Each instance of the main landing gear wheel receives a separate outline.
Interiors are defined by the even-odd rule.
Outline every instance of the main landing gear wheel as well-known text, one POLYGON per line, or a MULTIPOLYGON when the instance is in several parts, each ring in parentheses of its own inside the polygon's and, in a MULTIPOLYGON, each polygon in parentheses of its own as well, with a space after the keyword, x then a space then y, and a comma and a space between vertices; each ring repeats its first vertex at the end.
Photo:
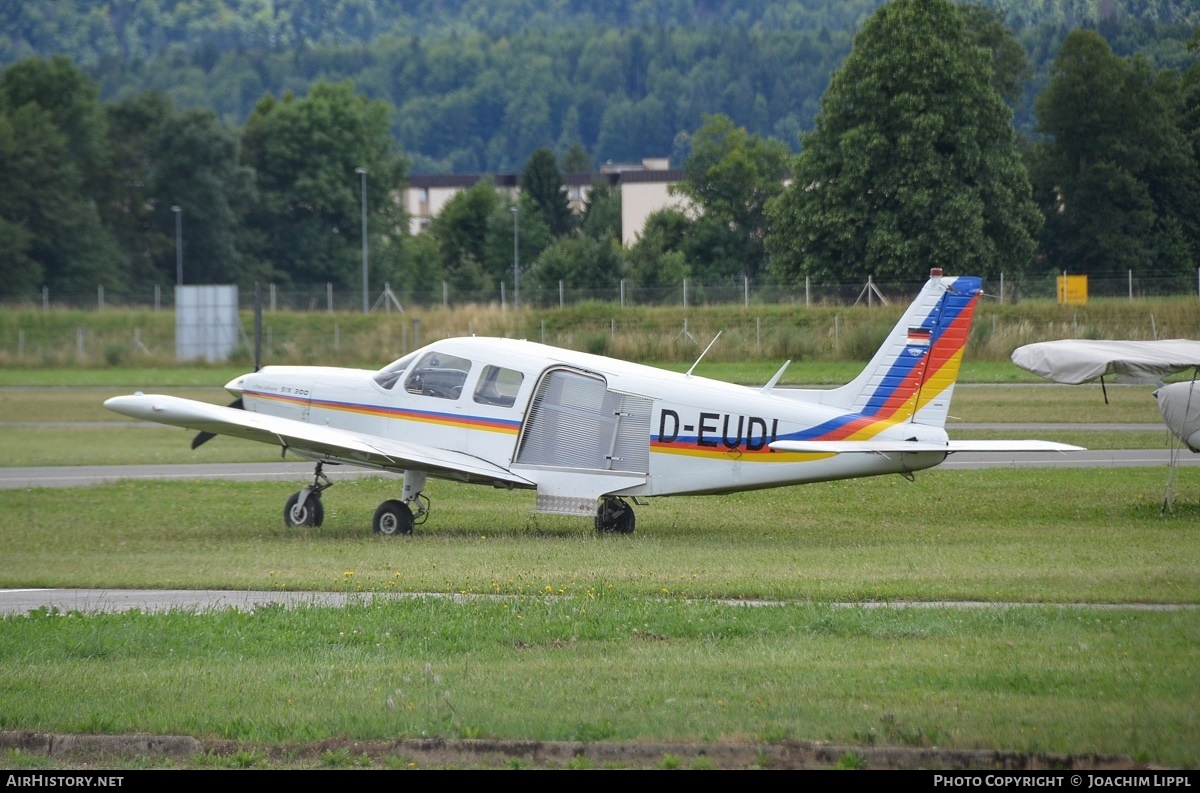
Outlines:
POLYGON ((303 526, 318 527, 323 523, 324 512, 322 503, 318 494, 309 492, 301 505, 301 498, 306 492, 302 490, 291 495, 287 500, 284 511, 284 521, 286 526, 291 527, 303 526))
POLYGON ((621 498, 613 497, 603 497, 597 511, 595 526, 597 531, 603 533, 610 533, 629 534, 634 532, 636 520, 633 508, 621 498))
POLYGON ((376 510, 373 519, 373 531, 384 536, 411 535, 413 531, 414 519, 409 506, 403 502, 394 499, 383 502, 376 510))

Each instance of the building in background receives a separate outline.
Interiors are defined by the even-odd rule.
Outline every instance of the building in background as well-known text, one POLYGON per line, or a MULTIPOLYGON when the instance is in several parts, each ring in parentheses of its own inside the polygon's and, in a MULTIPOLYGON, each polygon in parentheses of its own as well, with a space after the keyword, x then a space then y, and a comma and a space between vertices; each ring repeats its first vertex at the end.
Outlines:
MULTIPOLYGON (((597 174, 577 173, 564 176, 569 205, 574 213, 581 214, 585 211, 588 194, 594 182, 603 179, 619 189, 622 203, 622 244, 629 247, 636 242, 650 214, 663 208, 687 206, 687 198, 671 194, 669 187, 683 179, 682 169, 670 169, 668 158, 644 158, 641 163, 605 163, 597 174)), ((484 178, 490 178, 497 189, 515 198, 519 191, 519 174, 468 174, 464 175, 411 175, 403 192, 403 206, 410 220, 410 233, 416 235, 428 230, 430 223, 454 195, 475 185, 484 178)))

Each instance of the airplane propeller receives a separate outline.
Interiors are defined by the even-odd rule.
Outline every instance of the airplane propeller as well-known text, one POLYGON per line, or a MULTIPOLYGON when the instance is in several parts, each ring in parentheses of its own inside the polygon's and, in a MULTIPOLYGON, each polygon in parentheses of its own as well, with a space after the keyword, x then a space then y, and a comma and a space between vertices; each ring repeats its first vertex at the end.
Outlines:
MULTIPOLYGON (((194 450, 216 436, 216 433, 205 431, 200 431, 193 439, 191 443, 191 449, 194 450)), ((227 407, 240 410, 244 409, 243 399, 239 397, 229 404, 227 407)))

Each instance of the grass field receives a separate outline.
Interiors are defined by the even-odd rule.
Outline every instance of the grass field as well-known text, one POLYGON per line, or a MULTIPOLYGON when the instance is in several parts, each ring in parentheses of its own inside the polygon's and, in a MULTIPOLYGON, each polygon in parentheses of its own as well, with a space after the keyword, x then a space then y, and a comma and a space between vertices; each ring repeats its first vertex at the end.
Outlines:
MULTIPOLYGON (((670 361, 687 367, 719 331, 722 337, 705 358, 706 363, 745 363, 768 367, 786 360, 832 363, 869 358, 904 311, 910 295, 895 294, 890 306, 820 304, 807 307, 797 304, 619 306, 611 303, 583 303, 561 308, 505 310, 495 305, 424 306, 403 314, 309 311, 268 311, 264 316, 264 356, 267 363, 343 365, 378 367, 433 339, 474 335, 525 339, 637 361, 670 361)), ((175 353, 175 313, 115 308, 90 311, 14 307, 0 313, 0 365, 15 368, 171 366, 175 353)), ((1177 297, 1091 300, 1087 305, 1059 305, 1046 299, 1001 303, 987 295, 979 302, 966 361, 1006 363, 1013 348, 1023 344, 1060 338, 1115 339, 1200 338, 1200 316, 1195 295, 1177 297)), ((236 354, 243 368, 251 364, 248 332, 236 354)), ((242 311, 240 321, 245 332, 253 327, 251 312, 242 311)))
POLYGON ((228 611, 201 617, 181 613, 92 616, 40 614, 0 623, 0 659, 5 669, 0 729, 187 734, 262 743, 416 737, 511 738, 576 741, 774 742, 789 738, 846 744, 1008 749, 1033 753, 1116 754, 1167 767, 1195 767, 1200 760, 1196 742, 1197 615, 1029 607, 980 610, 948 608, 893 610, 802 605, 748 609, 676 600, 658 601, 607 594, 595 598, 475 600, 463 605, 428 598, 346 608, 263 609, 251 614, 228 611))
POLYGON ((1194 531, 1200 487, 1192 468, 1176 474, 1176 512, 1159 517, 1166 472, 1158 469, 1006 471, 930 471, 911 484, 898 477, 837 482, 720 497, 656 499, 638 510, 638 532, 630 536, 597 536, 588 520, 529 514, 533 495, 431 481, 432 515, 411 541, 380 539, 369 532, 373 508, 399 490, 398 477, 343 480, 325 494, 326 520, 322 528, 284 528, 281 508, 294 483, 130 482, 78 490, 0 491, 7 529, 0 537, 0 586, 37 586, 338 589, 524 595, 549 593, 575 595, 596 586, 632 596, 828 600, 969 600, 1032 603, 1200 603, 1200 534, 1194 531))
MULTIPOLYGON (((0 587, 199 588, 455 594, 461 601, 427 597, 362 602, 345 609, 311 607, 203 614, 38 614, 0 619, 0 730, 178 733, 253 742, 382 739, 420 736, 584 741, 621 740, 774 742, 787 738, 843 743, 1126 755, 1165 767, 1200 767, 1200 609, 1200 470, 1184 468, 1174 476, 1174 511, 1160 516, 1166 469, 948 471, 824 484, 720 497, 661 499, 639 508, 637 534, 598 537, 587 520, 530 515, 532 494, 431 482, 432 518, 413 537, 387 540, 369 533, 372 510, 400 488, 397 477, 346 478, 325 494, 326 523, 320 528, 284 528, 282 502, 301 483, 125 482, 86 489, 0 490, 0 587), (870 605, 945 601, 991 605, 873 609, 870 605), (1171 604, 1173 612, 1131 608, 1143 604, 1171 604)), ((6 465, 278 460, 275 448, 221 438, 192 453, 186 431, 137 426, 101 408, 104 397, 144 387, 222 404, 231 370, 0 371, 1 440, 6 465)), ((1149 388, 1111 387, 1107 406, 1098 389, 980 383, 957 389, 952 414, 964 423, 1160 424, 1149 388)), ((950 429, 953 437, 1041 437, 1101 448, 1165 447, 1162 430, 1031 432, 950 429)), ((802 382, 842 382, 858 369, 814 368, 802 382)), ((1003 383, 990 364, 977 380, 1003 383)))
POLYGON ((435 482, 432 519, 411 538, 387 540, 369 534, 370 511, 398 486, 395 478, 346 481, 326 494, 327 524, 317 529, 284 529, 279 512, 290 485, 275 483, 123 483, 85 490, 0 491, 6 527, 0 534, 1 586, 190 587, 456 593, 465 603, 425 598, 336 609, 312 607, 209 614, 45 615, 0 620, 0 668, 5 669, 0 729, 176 733, 264 742, 433 736, 581 740, 773 741, 784 739, 1073 753, 1114 753, 1176 768, 1200 765, 1200 700, 1194 674, 1200 658, 1200 611, 1139 611, 1105 604, 1200 603, 1200 483, 1183 471, 1174 513, 1159 517, 1163 470, 930 472, 911 483, 892 477, 711 498, 658 500, 640 509, 637 535, 596 536, 587 521, 528 516, 528 495, 435 482), (997 607, 876 609, 833 604, 977 600, 997 607), (719 599, 783 601, 782 605, 754 608, 723 605, 719 599))

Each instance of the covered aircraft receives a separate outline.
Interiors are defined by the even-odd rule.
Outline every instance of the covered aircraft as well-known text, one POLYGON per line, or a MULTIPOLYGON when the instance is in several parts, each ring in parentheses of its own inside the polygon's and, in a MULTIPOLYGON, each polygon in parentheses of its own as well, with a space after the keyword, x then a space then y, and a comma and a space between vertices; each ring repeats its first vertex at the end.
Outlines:
POLYGON ((373 531, 387 535, 408 534, 428 517, 428 499, 422 494, 428 477, 536 491, 535 512, 593 517, 598 531, 632 532, 636 523, 631 501, 658 496, 712 494, 886 474, 910 476, 958 451, 1072 451, 1080 447, 1037 441, 950 441, 943 427, 982 283, 977 277, 946 277, 937 269, 863 372, 849 384, 829 391, 778 388, 784 368, 763 388, 746 387, 525 341, 491 338, 454 338, 434 342, 376 371, 339 368, 272 366, 236 378, 225 387, 237 398, 228 408, 170 396, 138 394, 109 399, 104 406, 123 415, 201 431, 265 442, 316 462, 313 482, 288 498, 283 517, 288 525, 321 525, 322 493, 330 484, 323 471, 324 464, 345 464, 404 474, 401 497, 383 502, 374 514, 373 531))
POLYGON ((1011 356, 1015 364, 1056 383, 1078 384, 1099 380, 1103 386, 1105 377, 1112 377, 1115 382, 1137 384, 1160 384, 1154 395, 1165 424, 1192 452, 1200 452, 1200 386, 1195 375, 1200 369, 1200 341, 1182 339, 1145 341, 1117 341, 1068 339, 1027 345, 1017 348, 1011 356), (1164 378, 1189 369, 1193 370, 1192 381, 1162 385, 1164 378))

